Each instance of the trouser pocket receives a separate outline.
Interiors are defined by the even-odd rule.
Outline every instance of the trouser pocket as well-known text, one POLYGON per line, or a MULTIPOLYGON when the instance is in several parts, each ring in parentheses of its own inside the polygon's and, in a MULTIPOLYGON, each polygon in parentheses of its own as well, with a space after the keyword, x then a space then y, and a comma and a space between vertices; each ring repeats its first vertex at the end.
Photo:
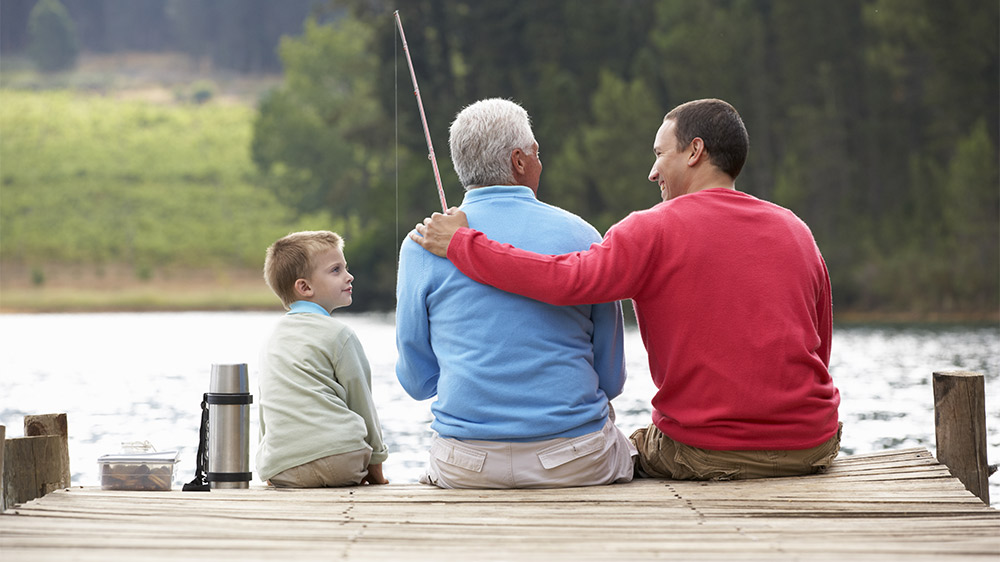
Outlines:
POLYGON ((565 442, 549 447, 538 452, 539 461, 545 469, 549 470, 585 456, 604 449, 606 441, 602 431, 570 439, 565 442))
POLYGON ((473 472, 481 472, 487 456, 487 452, 479 451, 465 447, 459 444, 436 439, 432 445, 430 453, 438 462, 442 463, 473 472))

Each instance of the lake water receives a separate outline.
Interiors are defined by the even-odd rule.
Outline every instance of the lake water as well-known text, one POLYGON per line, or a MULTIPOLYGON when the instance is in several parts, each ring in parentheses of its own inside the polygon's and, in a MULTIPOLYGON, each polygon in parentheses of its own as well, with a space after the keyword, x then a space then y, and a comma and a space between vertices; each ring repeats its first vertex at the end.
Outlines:
MULTIPOLYGON (((118 451, 123 441, 149 441, 159 450, 180 450, 180 461, 175 471, 175 488, 193 478, 202 393, 207 392, 212 363, 248 363, 252 393, 257 394, 257 358, 259 346, 281 314, 277 313, 189 313, 27 314, 0 314, 0 424, 7 426, 7 438, 22 436, 23 415, 67 412, 73 485, 98 486, 97 457, 118 451)), ((836 326, 834 332, 832 374, 842 394, 841 418, 844 423, 842 455, 919 446, 935 451, 932 371, 965 369, 985 373, 989 462, 1000 462, 1000 326, 961 327, 915 326, 836 326)), ((393 482, 416 482, 431 440, 429 401, 415 402, 401 389, 394 377, 395 348, 393 314, 338 314, 358 332, 373 370, 373 391, 391 456, 383 469, 393 482)), ((641 340, 634 326, 625 334, 629 377, 623 395, 614 400, 619 426, 626 434, 649 423, 652 386, 641 340)), ((251 411, 251 469, 256 448, 257 414, 255 404, 251 411)), ((1000 506, 1000 474, 991 478, 991 501, 1000 506)))

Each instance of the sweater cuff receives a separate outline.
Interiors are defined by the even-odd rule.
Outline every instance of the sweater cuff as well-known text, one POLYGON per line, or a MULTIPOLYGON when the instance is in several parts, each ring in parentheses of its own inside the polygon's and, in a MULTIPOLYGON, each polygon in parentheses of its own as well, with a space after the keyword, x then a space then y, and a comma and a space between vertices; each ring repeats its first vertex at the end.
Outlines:
POLYGON ((461 256, 468 255, 468 248, 473 242, 476 235, 481 235, 482 233, 468 227, 461 227, 456 232, 449 243, 446 254, 448 259, 458 267, 458 262, 461 262, 461 256))
POLYGON ((369 464, 380 464, 387 460, 388 456, 388 449, 384 447, 381 451, 373 451, 373 452, 369 461, 369 464))
POLYGON ((473 230, 467 226, 463 226, 456 231, 454 236, 451 237, 451 242, 448 242, 448 259, 454 262, 458 257, 464 253, 459 247, 465 247, 470 243, 473 236, 479 232, 478 230, 473 230))

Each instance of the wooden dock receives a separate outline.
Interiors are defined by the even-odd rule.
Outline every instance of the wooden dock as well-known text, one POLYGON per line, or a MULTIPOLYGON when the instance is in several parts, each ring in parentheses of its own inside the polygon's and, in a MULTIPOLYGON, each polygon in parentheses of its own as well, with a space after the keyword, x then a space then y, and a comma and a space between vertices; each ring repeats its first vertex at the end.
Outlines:
POLYGON ((415 484, 312 490, 279 490, 262 487, 206 492, 112 492, 83 486, 59 490, 0 514, 0 557, 4 562, 59 560, 454 560, 801 560, 1000 560, 1000 514, 973 495, 923 448, 840 458, 828 472, 814 476, 737 482, 691 482, 644 480, 622 485, 551 490, 451 491, 415 484))

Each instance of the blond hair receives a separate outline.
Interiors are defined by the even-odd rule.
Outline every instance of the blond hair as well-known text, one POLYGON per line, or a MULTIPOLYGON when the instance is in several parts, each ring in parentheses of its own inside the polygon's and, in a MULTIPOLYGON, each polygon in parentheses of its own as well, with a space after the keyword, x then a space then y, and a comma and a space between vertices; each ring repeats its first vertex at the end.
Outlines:
POLYGON ((298 299, 294 289, 295 282, 299 279, 308 277, 315 265, 314 258, 321 251, 331 248, 343 250, 344 242, 338 234, 328 231, 303 231, 292 233, 279 239, 267 248, 263 271, 265 280, 270 289, 278 296, 286 309, 298 299))

